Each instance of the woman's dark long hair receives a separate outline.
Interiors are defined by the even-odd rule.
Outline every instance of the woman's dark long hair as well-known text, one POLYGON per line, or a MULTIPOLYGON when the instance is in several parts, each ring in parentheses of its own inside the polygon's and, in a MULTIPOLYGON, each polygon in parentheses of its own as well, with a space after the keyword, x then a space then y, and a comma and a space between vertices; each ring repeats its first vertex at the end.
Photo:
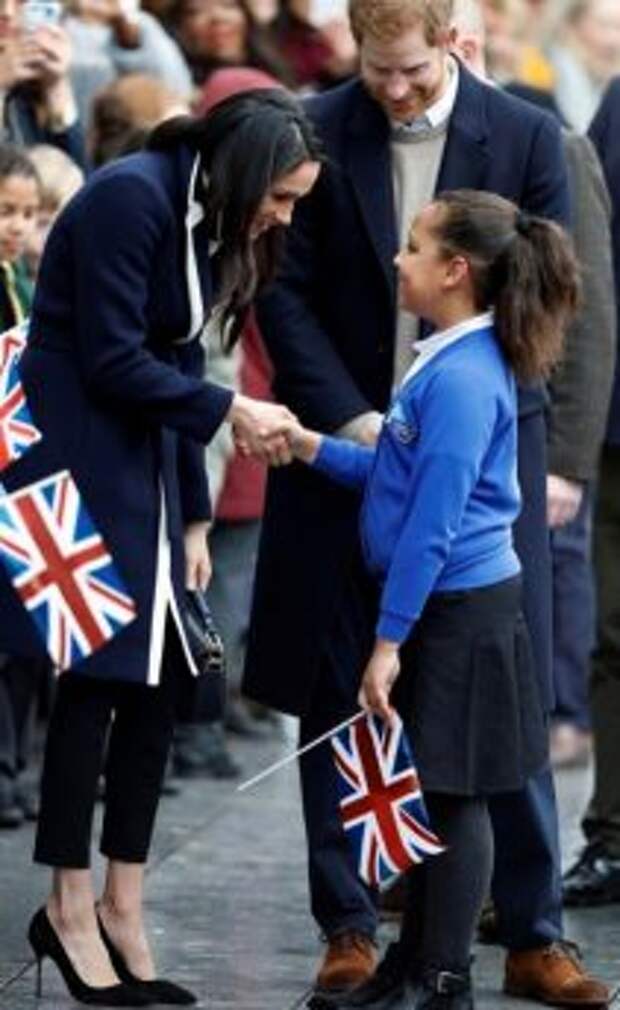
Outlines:
POLYGON ((250 236, 250 229, 262 199, 276 180, 291 172, 306 161, 322 161, 321 149, 312 127, 296 99, 280 88, 245 91, 220 102, 206 115, 200 118, 178 117, 162 124, 148 137, 147 148, 164 151, 184 144, 201 155, 205 183, 198 195, 204 206, 209 234, 220 243, 220 293, 225 305, 221 331, 228 330, 227 343, 233 344, 242 327, 251 303, 259 290, 273 279, 282 252, 283 228, 272 228, 254 242, 250 236))
POLYGON ((579 307, 581 286, 579 267, 569 235, 556 223, 521 211, 511 202, 497 195, 481 191, 459 190, 439 194, 435 202, 440 211, 431 229, 447 257, 462 255, 470 264, 476 307, 480 312, 492 307, 495 311, 495 325, 501 346, 517 377, 525 381, 547 376, 561 356, 565 328, 579 307))

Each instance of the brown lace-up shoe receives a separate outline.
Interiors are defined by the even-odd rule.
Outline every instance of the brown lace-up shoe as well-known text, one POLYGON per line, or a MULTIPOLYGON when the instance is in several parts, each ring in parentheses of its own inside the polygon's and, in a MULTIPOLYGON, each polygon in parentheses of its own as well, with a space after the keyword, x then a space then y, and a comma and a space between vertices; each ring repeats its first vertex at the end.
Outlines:
POLYGON ((604 984, 588 975, 582 964, 578 948, 574 944, 564 941, 554 943, 542 948, 523 951, 513 951, 508 954, 505 971, 504 990, 509 995, 530 998, 549 1005, 570 1008, 596 1008, 607 1007, 610 997, 609 990, 604 984))
POLYGON ((376 953, 374 941, 364 934, 351 930, 346 930, 329 937, 324 959, 316 979, 317 990, 347 991, 353 989, 367 981, 372 975, 376 966, 376 953))

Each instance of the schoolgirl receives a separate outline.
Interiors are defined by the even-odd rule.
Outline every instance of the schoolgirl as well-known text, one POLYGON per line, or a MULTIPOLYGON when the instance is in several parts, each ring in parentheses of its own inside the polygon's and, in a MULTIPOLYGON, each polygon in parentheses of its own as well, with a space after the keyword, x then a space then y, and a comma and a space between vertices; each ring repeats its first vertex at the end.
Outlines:
POLYGON ((395 705, 408 723, 432 825, 447 847, 445 853, 413 871, 399 944, 393 945, 372 980, 336 1003, 337 1008, 402 1006, 402 1010, 468 1010, 474 1005, 469 967, 475 925, 492 876, 492 836, 486 800, 491 793, 518 790, 546 761, 546 727, 521 606, 520 564, 513 547, 512 527, 521 506, 517 474, 517 412, 515 378, 525 381, 546 376, 560 355, 563 329, 578 304, 578 269, 568 238, 558 225, 522 212, 500 196, 466 190, 442 194, 413 221, 407 248, 398 255, 400 301, 405 309, 434 323, 435 333, 423 342, 387 413, 376 450, 295 427, 290 435, 294 455, 336 480, 363 492, 360 531, 366 564, 382 584, 375 645, 363 675, 359 697, 362 706, 390 720, 395 705))

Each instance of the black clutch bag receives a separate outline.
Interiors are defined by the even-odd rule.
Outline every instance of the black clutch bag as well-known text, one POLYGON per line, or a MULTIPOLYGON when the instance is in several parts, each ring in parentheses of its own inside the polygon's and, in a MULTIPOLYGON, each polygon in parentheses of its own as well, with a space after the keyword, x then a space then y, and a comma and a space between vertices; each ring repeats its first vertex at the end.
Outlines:
POLYGON ((187 590, 185 601, 185 620, 189 647, 199 674, 206 678, 201 694, 201 708, 203 716, 209 721, 221 718, 224 712, 226 695, 225 662, 225 653, 222 640, 216 628, 203 592, 199 590, 187 590))

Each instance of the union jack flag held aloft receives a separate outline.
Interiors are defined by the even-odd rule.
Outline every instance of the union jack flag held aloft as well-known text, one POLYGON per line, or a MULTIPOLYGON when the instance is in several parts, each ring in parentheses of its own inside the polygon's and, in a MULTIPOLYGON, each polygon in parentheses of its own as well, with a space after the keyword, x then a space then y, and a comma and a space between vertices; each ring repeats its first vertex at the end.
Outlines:
POLYGON ((19 374, 18 365, 19 358, 26 343, 28 322, 26 321, 0 334, 0 472, 12 462, 22 456, 24 452, 41 439, 41 434, 34 424, 28 407, 19 374))
POLYGON ((53 662, 59 671, 69 668, 102 646, 137 615, 135 603, 128 594, 104 542, 88 513, 69 471, 62 471, 10 494, 0 492, 0 557, 19 596, 31 616, 53 662))
POLYGON ((332 745, 338 776, 341 817, 346 834, 354 852, 360 877, 370 886, 385 888, 399 875, 428 856, 444 852, 444 847, 430 828, 419 779, 401 720, 396 715, 391 725, 377 716, 366 714, 333 736, 332 745))

